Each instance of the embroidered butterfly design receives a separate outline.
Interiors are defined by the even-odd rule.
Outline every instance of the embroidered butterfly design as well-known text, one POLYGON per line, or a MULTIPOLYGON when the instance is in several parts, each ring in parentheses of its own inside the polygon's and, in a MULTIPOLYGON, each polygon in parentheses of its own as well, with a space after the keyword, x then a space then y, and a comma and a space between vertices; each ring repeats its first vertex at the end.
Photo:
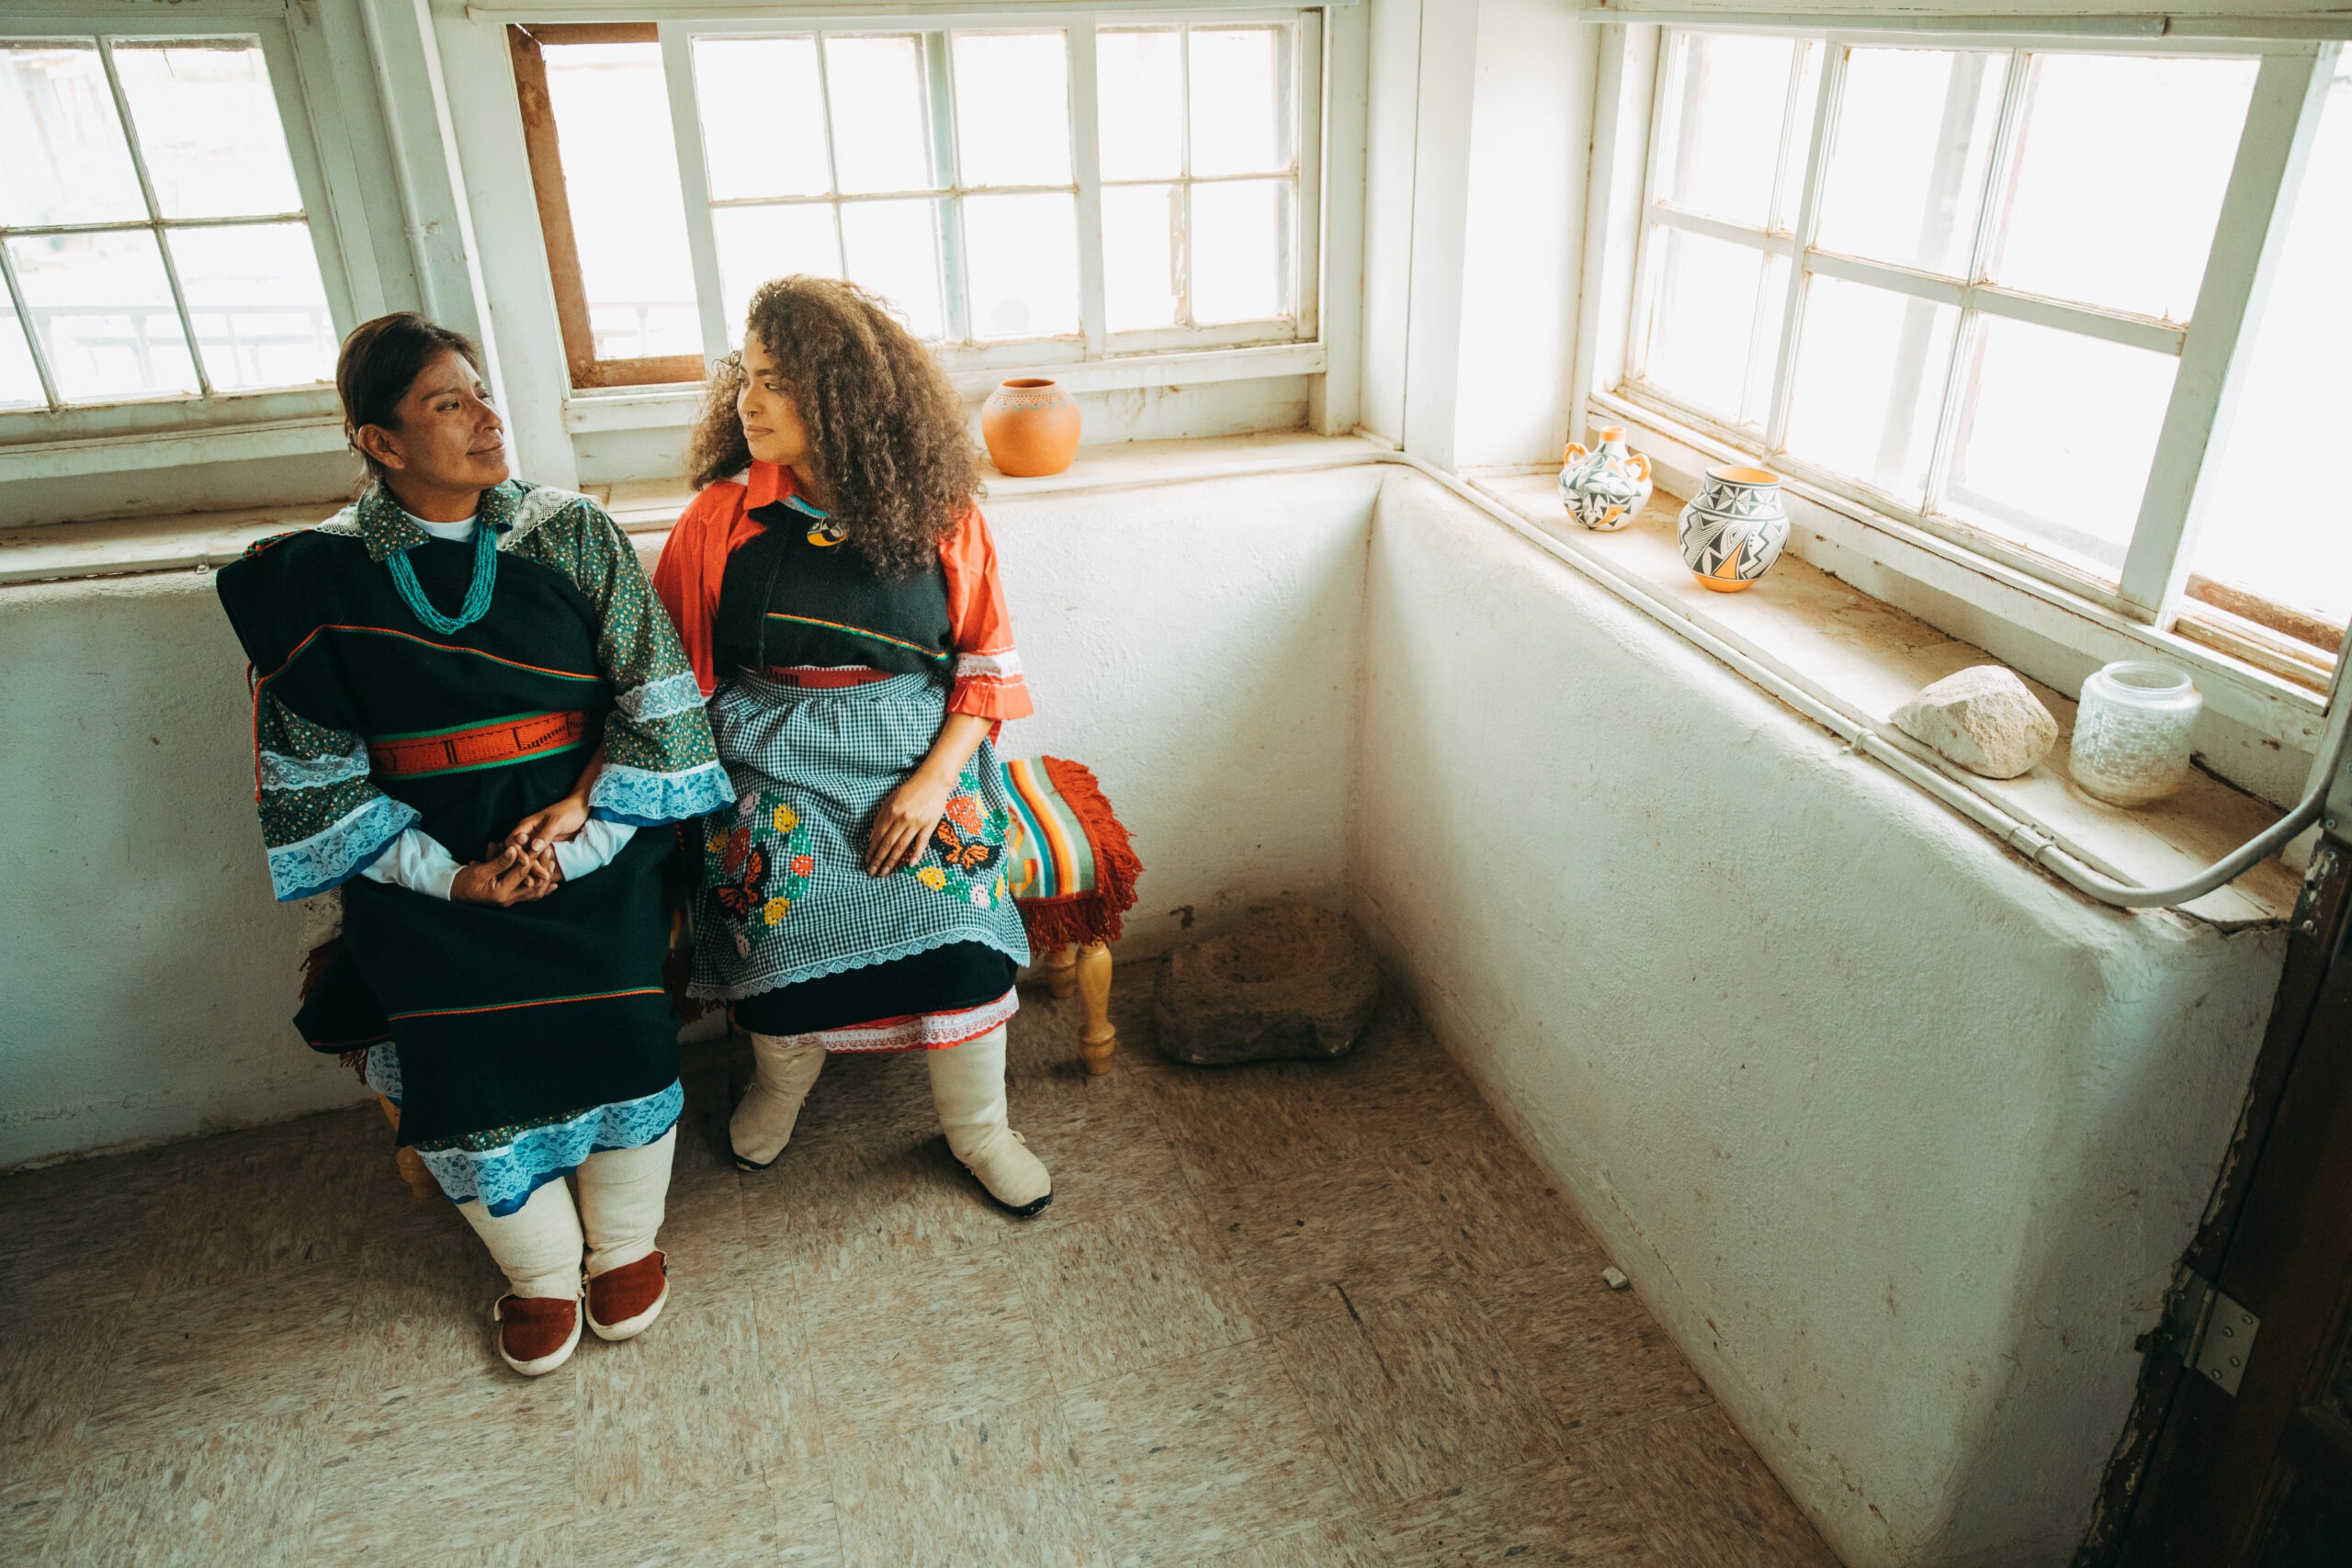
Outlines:
POLYGON ((718 885, 713 891, 726 911, 739 919, 748 919, 761 906, 768 863, 765 849, 752 844, 743 855, 739 872, 733 873, 733 880, 718 885))
POLYGON ((989 843, 976 836, 965 837, 952 821, 943 818, 933 829, 933 850, 944 863, 974 878, 1002 858, 1002 846, 989 843))

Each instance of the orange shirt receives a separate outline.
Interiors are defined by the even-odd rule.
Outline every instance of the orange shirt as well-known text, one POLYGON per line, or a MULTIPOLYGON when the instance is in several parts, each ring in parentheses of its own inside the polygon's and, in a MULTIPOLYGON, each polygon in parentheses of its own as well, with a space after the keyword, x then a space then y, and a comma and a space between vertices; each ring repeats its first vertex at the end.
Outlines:
MULTIPOLYGON (((787 468, 754 461, 744 476, 710 484, 693 499, 669 536, 653 574, 653 588, 673 618, 705 696, 715 691, 718 676, 714 627, 727 561, 736 549, 760 533, 763 525, 749 513, 794 495, 795 479, 787 468)), ((973 504, 941 543, 940 553, 950 614, 953 662, 948 710, 1001 721, 1028 716, 1033 710, 1012 632, 991 535, 978 507, 973 504)))

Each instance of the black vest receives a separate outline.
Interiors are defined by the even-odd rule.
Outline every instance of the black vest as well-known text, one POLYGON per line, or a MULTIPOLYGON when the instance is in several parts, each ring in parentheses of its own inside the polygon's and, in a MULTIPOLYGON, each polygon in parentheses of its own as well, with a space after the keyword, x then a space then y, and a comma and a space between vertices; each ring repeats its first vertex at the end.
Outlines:
POLYGON ((780 501, 748 513, 763 531, 732 552, 725 568, 713 635, 720 675, 739 667, 759 670, 778 666, 862 666, 895 673, 922 672, 948 684, 953 663, 952 627, 944 570, 935 558, 904 579, 885 580, 847 544, 820 545, 817 519, 780 501))

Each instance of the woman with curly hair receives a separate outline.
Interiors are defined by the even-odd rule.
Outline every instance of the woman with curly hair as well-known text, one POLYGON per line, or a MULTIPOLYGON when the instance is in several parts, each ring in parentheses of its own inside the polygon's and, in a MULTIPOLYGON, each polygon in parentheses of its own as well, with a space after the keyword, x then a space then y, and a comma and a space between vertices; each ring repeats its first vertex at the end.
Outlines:
POLYGON ((752 297, 742 349, 716 372, 692 454, 698 493, 670 536, 653 579, 706 693, 718 751, 737 791, 737 805, 704 818, 704 874, 690 994, 724 1002, 752 1041, 757 1074, 729 1122, 734 1158, 744 1170, 766 1169, 781 1155, 828 1051, 926 1050, 933 1099, 952 1151, 1001 1206, 1025 1217, 1051 1201, 1049 1174, 1007 1122, 1004 1024, 1017 1007, 1013 972, 1031 955, 1002 873, 1011 800, 990 741, 1001 722, 1030 713, 986 523, 974 501, 978 471, 960 398, 926 350, 871 296, 851 284, 798 276, 767 282, 752 297))

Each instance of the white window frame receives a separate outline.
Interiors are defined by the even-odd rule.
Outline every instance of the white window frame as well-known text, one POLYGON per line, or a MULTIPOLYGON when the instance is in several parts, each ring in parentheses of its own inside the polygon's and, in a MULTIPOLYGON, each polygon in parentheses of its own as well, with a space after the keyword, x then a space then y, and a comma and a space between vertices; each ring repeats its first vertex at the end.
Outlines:
MULTIPOLYGON (((845 7, 809 11, 783 7, 749 16, 718 6, 657 3, 627 7, 636 17, 653 12, 665 71, 707 361, 723 356, 735 333, 724 316, 699 120, 693 98, 692 39, 701 38, 1057 30, 1069 36, 1072 182, 1078 208, 1081 326, 1075 335, 978 344, 950 341, 937 346, 938 356, 967 396, 985 390, 1001 378, 1035 372, 1080 392, 1325 374, 1330 362, 1321 302, 1328 271, 1325 166, 1334 98, 1344 89, 1327 70, 1331 3, 1267 6, 1202 0, 1189 6, 1110 3, 1066 11, 1045 5, 978 11, 909 3, 862 15, 845 7), (1293 315, 1272 321, 1111 333, 1104 317, 1097 119, 1091 112, 1097 28, 1206 27, 1278 22, 1294 28, 1296 207, 1292 232, 1293 315)), ((567 389, 563 425, 570 434, 667 427, 690 420, 700 406, 701 387, 676 385, 567 389)), ((521 23, 600 20, 616 13, 594 0, 560 4, 526 2, 480 6, 481 20, 521 23)), ((928 70, 934 131, 952 143, 951 62, 932 61, 928 70)), ((943 279, 951 340, 961 328, 961 293, 953 276, 943 279)), ((933 196, 960 197, 966 187, 952 185, 933 196)))
MULTIPOLYGON (((339 406, 332 382, 231 392, 213 389, 164 245, 164 262, 202 389, 198 392, 57 405, 46 357, 10 272, 2 273, 52 407, 0 411, 0 479, 93 472, 105 467, 106 442, 165 436, 154 456, 168 461, 198 461, 216 457, 268 457, 341 449, 339 406), (264 426, 259 440, 206 443, 204 435, 251 432, 264 426)), ((323 160, 340 149, 311 117, 302 48, 282 6, 270 0, 229 0, 171 11, 74 6, 33 12, 0 6, 0 39, 99 40, 110 86, 114 69, 102 46, 109 39, 254 37, 259 40, 301 202, 301 211, 272 219, 302 218, 309 231, 336 334, 346 333, 358 318, 350 254, 368 243, 364 227, 353 236, 353 200, 330 192, 323 160)), ((146 222, 65 226, 69 228, 161 229, 217 226, 207 221, 156 220, 151 214, 146 222)), ((119 86, 115 107, 124 122, 143 191, 148 180, 119 86)))
POLYGON ((1822 50, 1811 148, 1781 151, 1807 160, 1792 222, 1758 230, 1679 210, 1658 199, 1656 126, 1670 94, 1666 29, 1615 25, 1604 52, 1608 113, 1596 125, 1596 183, 1586 278, 1604 295, 1588 315, 1582 387, 1593 415, 1652 423, 1698 443, 1765 460, 1833 511, 1859 522, 1861 547, 1887 562, 1919 546, 1969 570, 1957 575, 1972 608, 2011 620, 2019 589, 2156 646, 2208 671, 2257 676, 2251 684, 2305 706, 2326 691, 2334 664, 2324 654, 2185 596, 2198 525, 2211 507, 2216 465, 2337 57, 2337 43, 2306 39, 2058 35, 1706 20, 1680 31, 1757 31, 1806 40, 1822 50), (2187 326, 2031 295, 1982 282, 1996 202, 1982 203, 1969 275, 1959 286, 1905 267, 1823 252, 1812 246, 1849 50, 1868 46, 2010 51, 2010 66, 1985 179, 1997 196, 2016 152, 2015 123, 2027 54, 2060 51, 2255 59, 2258 71, 2195 307, 2187 326), (2028 321, 2178 355, 2181 361, 2120 581, 2111 584, 2075 565, 1917 507, 1783 451, 1808 272, 1851 279, 1959 307, 1962 315, 1946 382, 1928 495, 1937 496, 1951 461, 1951 432, 1974 321, 1986 315, 2028 321), (1731 425, 1642 378, 1657 264, 1651 238, 1667 226, 1738 242, 1789 261, 1769 407, 1761 430, 1731 425), (1648 34, 1629 50, 1628 32, 1648 34))

